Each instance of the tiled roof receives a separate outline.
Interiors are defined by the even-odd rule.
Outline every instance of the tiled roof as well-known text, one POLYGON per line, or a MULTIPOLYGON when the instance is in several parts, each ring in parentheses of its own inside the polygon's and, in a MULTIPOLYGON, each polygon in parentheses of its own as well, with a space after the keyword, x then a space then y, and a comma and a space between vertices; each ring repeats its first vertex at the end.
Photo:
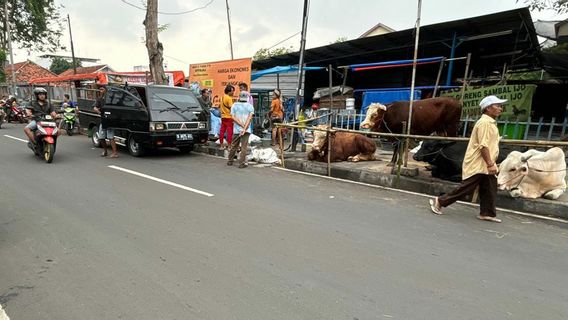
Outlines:
MULTIPOLYGON (((29 60, 13 64, 16 75, 16 83, 26 83, 33 79, 37 78, 57 76, 47 69, 29 60)), ((4 70, 6 75, 6 80, 11 82, 12 78, 12 65, 7 65, 4 70)))
MULTIPOLYGON (((81 67, 77 67, 76 73, 79 74, 85 74, 97 72, 97 71, 106 67, 108 66, 106 65, 95 65, 97 66, 81 67)), ((70 75, 74 74, 74 70, 71 68, 59 74, 59 76, 63 76, 70 75)))

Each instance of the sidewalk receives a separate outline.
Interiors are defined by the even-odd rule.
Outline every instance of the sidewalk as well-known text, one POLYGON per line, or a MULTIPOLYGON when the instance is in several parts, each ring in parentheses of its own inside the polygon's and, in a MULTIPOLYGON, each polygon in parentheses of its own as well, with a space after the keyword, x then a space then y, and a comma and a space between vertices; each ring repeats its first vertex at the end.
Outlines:
MULTIPOLYGON (((405 190, 435 196, 452 190, 459 184, 431 177, 430 172, 426 170, 426 163, 413 161, 410 157, 408 164, 410 168, 418 168, 418 175, 414 177, 398 176, 390 173, 392 168, 387 166, 392 156, 391 152, 378 150, 379 161, 365 161, 356 163, 346 162, 331 163, 331 177, 338 178, 386 187, 405 190)), ((512 198, 506 191, 498 191, 497 203, 500 208, 560 218, 568 219, 568 193, 564 193, 558 200, 512 198)), ((327 176, 327 163, 308 161, 305 152, 285 152, 285 168, 293 170, 327 176)), ((196 146, 196 152, 206 153, 211 155, 224 156, 223 151, 216 146, 203 146, 196 146)))

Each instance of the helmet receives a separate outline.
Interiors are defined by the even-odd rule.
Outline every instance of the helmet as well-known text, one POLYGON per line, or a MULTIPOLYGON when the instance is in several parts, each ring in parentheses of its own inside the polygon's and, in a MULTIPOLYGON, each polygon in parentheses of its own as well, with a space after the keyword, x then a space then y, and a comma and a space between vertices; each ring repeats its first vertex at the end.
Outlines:
POLYGON ((33 90, 34 95, 36 95, 36 96, 42 93, 47 95, 47 90, 45 88, 39 87, 33 90))

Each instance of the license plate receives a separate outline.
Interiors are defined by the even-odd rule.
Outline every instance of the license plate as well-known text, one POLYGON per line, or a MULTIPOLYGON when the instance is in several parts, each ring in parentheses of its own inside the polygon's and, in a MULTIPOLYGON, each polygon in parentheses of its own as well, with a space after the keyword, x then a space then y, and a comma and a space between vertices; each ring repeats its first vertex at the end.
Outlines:
POLYGON ((176 134, 176 138, 178 141, 182 141, 193 140, 193 138, 192 134, 186 133, 179 133, 181 134, 176 134))

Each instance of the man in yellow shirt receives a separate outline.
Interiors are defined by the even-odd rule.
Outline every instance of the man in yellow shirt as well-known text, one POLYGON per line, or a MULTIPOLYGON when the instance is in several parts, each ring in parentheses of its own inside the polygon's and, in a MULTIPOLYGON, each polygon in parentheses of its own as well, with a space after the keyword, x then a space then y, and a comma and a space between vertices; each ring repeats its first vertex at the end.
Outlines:
POLYGON ((233 120, 231 114, 231 108, 233 104, 233 100, 232 97, 234 93, 235 89, 232 85, 227 85, 224 90, 224 95, 222 99, 220 107, 221 115, 221 126, 219 136, 220 148, 224 148, 223 144, 225 132, 227 133, 227 146, 231 145, 233 134, 233 120))
POLYGON ((473 193, 478 186, 479 188, 480 206, 480 214, 476 217, 481 220, 496 222, 502 222, 496 216, 496 207, 495 203, 497 192, 497 180, 496 175, 498 171, 496 163, 499 151, 499 134, 495 119, 502 113, 502 104, 508 101, 492 95, 481 100, 480 105, 482 116, 476 123, 473 129, 466 151, 462 167, 462 181, 459 187, 452 191, 439 197, 429 200, 431 209, 436 214, 442 214, 442 207, 446 207, 459 200, 464 196, 473 193))

